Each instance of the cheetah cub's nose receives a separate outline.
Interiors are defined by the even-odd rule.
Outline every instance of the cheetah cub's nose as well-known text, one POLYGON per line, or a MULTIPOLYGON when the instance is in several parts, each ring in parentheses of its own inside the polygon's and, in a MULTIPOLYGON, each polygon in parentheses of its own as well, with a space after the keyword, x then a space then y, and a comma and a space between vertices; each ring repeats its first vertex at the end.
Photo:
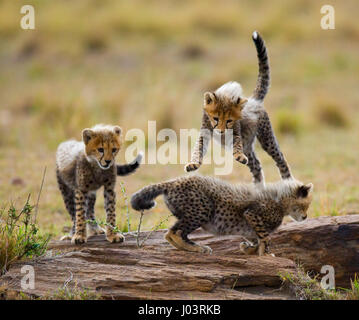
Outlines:
POLYGON ((107 167, 111 162, 111 160, 105 160, 107 167))

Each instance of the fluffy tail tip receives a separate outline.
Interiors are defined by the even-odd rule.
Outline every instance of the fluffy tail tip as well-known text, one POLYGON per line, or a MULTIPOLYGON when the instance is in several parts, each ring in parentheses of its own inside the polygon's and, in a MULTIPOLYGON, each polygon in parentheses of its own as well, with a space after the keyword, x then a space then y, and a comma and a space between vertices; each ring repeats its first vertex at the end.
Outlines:
POLYGON ((134 163, 136 163, 141 164, 143 157, 144 153, 141 151, 140 151, 133 162, 134 163))
POLYGON ((255 31, 252 33, 252 36, 253 40, 257 40, 258 38, 258 33, 259 32, 255 31))

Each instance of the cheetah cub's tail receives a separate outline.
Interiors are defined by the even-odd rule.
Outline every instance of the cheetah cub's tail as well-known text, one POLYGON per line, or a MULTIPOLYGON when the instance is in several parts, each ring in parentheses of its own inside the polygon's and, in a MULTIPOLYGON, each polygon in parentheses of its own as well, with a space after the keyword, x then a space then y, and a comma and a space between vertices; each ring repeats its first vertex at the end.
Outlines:
POLYGON ((257 31, 253 31, 252 38, 256 47, 259 67, 259 72, 256 87, 253 93, 253 98, 262 101, 266 95, 269 89, 270 83, 270 73, 269 62, 268 58, 267 51, 264 41, 257 31))
POLYGON ((118 165, 116 166, 117 170, 117 175, 120 176, 124 176, 133 173, 140 165, 142 161, 143 155, 142 151, 141 153, 140 151, 139 153, 135 159, 131 163, 123 165, 118 165))
POLYGON ((155 184, 147 186, 141 189, 132 195, 131 200, 131 205, 133 209, 138 211, 147 210, 152 208, 157 204, 154 200, 156 197, 167 192, 167 183, 157 183, 159 184, 155 184))

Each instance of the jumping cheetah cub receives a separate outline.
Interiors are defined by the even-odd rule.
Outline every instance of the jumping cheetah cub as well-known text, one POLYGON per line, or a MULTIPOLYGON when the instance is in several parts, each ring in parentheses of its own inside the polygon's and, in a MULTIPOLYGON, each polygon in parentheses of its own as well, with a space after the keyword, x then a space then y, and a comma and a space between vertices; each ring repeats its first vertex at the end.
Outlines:
POLYGON ((131 199, 132 208, 139 211, 152 208, 155 204, 154 199, 159 195, 163 194, 166 205, 172 213, 178 220, 170 229, 165 236, 166 240, 178 249, 196 252, 206 252, 211 253, 211 248, 199 245, 187 238, 189 234, 200 227, 214 234, 221 235, 239 235, 248 240, 241 243, 240 250, 246 254, 255 254, 262 255, 268 252, 268 237, 281 224, 284 217, 288 215, 297 221, 302 221, 307 218, 307 211, 312 200, 311 192, 314 185, 310 184, 305 185, 293 179, 265 185, 263 189, 256 188, 254 184, 240 184, 235 186, 214 178, 199 176, 187 176, 145 187, 134 194, 131 199))
POLYGON ((267 51, 264 41, 258 32, 253 32, 252 38, 256 48, 258 60, 259 71, 257 80, 257 84, 251 97, 245 98, 240 84, 232 81, 224 84, 214 92, 206 92, 204 95, 204 102, 202 120, 200 133, 191 156, 191 161, 185 167, 185 171, 189 172, 197 170, 202 165, 203 159, 207 151, 209 143, 212 138, 223 146, 232 151, 235 160, 248 166, 252 174, 254 182, 264 186, 264 176, 260 162, 256 155, 254 146, 257 138, 262 147, 273 159, 279 169, 282 179, 290 179, 292 176, 289 166, 280 148, 276 138, 267 112, 264 107, 263 102, 270 85, 270 69, 267 51), (225 139, 225 129, 232 129, 233 139, 225 139))
POLYGON ((96 224, 94 212, 94 207, 96 199, 96 192, 100 187, 104 186, 105 209, 107 214, 106 223, 106 237, 109 242, 120 242, 124 241, 124 237, 120 234, 114 231, 116 221, 115 210, 115 191, 116 175, 126 175, 136 170, 140 164, 143 156, 140 153, 132 163, 124 165, 115 165, 115 158, 121 147, 121 129, 119 126, 97 125, 90 129, 84 129, 82 133, 83 138, 82 142, 72 140, 61 143, 57 149, 56 160, 56 171, 58 184, 64 200, 66 208, 70 215, 73 222, 73 226, 69 235, 62 238, 62 240, 71 239, 71 243, 80 244, 86 242, 87 238, 87 227, 90 235, 104 233, 105 231, 96 224), (90 223, 85 222, 90 219, 90 223))

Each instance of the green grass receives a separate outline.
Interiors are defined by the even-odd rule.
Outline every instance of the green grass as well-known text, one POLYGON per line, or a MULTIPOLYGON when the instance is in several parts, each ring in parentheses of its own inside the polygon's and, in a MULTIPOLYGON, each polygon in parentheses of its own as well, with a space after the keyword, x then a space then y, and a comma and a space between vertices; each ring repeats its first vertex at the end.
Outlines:
POLYGON ((5 273, 13 263, 24 258, 29 259, 40 256, 46 251, 47 244, 49 240, 49 236, 41 235, 32 213, 34 208, 34 207, 29 204, 29 197, 24 206, 20 209, 16 209, 13 204, 10 204, 9 209, 0 209, 0 274, 5 273))

